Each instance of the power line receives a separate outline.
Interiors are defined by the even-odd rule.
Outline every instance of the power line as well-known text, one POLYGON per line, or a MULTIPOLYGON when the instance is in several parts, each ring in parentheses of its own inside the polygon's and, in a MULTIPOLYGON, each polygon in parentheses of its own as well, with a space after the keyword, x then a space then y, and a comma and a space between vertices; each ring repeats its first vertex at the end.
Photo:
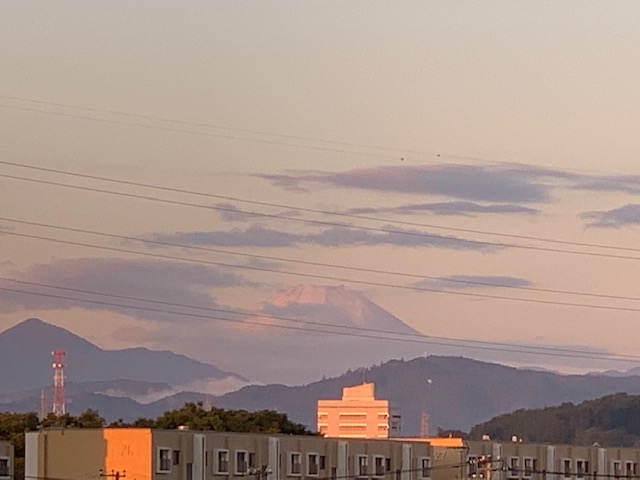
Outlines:
MULTIPOLYGON (((139 194, 128 193, 51 181, 4 174, 0 174, 0 178, 5 178, 79 190, 145 200, 174 205, 198 208, 209 210, 220 211, 237 214, 241 214, 281 220, 288 220, 316 225, 336 227, 411 236, 430 238, 443 239, 465 243, 475 244, 479 246, 497 246, 506 247, 511 245, 458 238, 456 237, 444 237, 440 235, 417 232, 387 229, 383 228, 369 227, 348 225, 341 223, 307 219, 303 219, 291 216, 276 214, 268 214, 260 212, 252 212, 219 206, 207 205, 168 199, 139 194)), ((640 257, 630 257, 635 259, 640 260, 640 257)), ((532 249, 538 249, 535 247, 529 247, 532 249)), ((528 247, 522 246, 522 248, 530 248, 528 247)))
MULTIPOLYGON (((0 95, 0 99, 2 98, 13 101, 44 105, 126 117, 181 125, 215 129, 247 134, 260 135, 293 140, 306 141, 334 145, 392 152, 399 154, 412 154, 424 157, 447 158, 478 162, 483 162, 496 165, 510 165, 521 166, 521 163, 510 161, 499 161, 483 157, 435 151, 419 150, 397 147, 350 142, 311 136, 286 134, 254 129, 232 127, 225 125, 202 122, 198 122, 153 115, 127 112, 120 110, 99 108, 9 95, 0 95)), ((585 172, 617 176, 621 174, 603 171, 568 168, 564 167, 563 171, 573 171, 583 174, 585 172)), ((41 113, 57 114, 57 112, 31 109, 26 111, 41 113)), ((0 103, 0 107, 22 109, 19 107, 0 103)), ((354 152, 360 155, 377 156, 366 152, 354 152)), ((234 138, 236 140, 252 141, 243 137, 234 138)), ((397 155, 389 156, 389 158, 398 159, 397 155)), ((88 120, 99 120, 89 116, 88 120)), ((541 166, 543 168, 554 169, 549 166, 541 166)), ((131 126, 145 126, 143 125, 135 124, 131 126)), ((338 151, 344 154, 348 152, 338 151)))
MULTIPOLYGON (((518 244, 474 240, 406 230, 396 230, 385 228, 370 227, 317 220, 305 219, 293 216, 278 214, 268 214, 260 212, 248 211, 212 205, 206 205, 143 195, 64 183, 5 174, 0 174, 0 177, 10 179, 98 193, 102 193, 116 196, 140 199, 168 204, 241 214, 281 220, 287 220, 317 225, 377 232, 389 234, 429 238, 473 245, 480 247, 496 247, 570 254, 595 257, 631 260, 639 261, 640 257, 625 255, 598 253, 518 244)), ((588 245, 594 247, 636 251, 640 251, 640 249, 636 249, 608 246, 588 245)), ((0 164, 9 163, 0 161, 0 164)))
MULTIPOLYGON (((575 349, 562 348, 532 345, 515 345, 510 343, 429 335, 416 332, 403 332, 356 326, 306 320, 295 318, 278 316, 257 311, 234 309, 235 310, 200 306, 168 301, 101 292, 97 291, 29 281, 6 277, 0 277, 0 280, 25 285, 58 290, 75 293, 94 295, 125 300, 149 303, 159 305, 213 312, 264 318, 308 325, 342 329, 368 333, 375 333, 385 335, 395 335, 401 337, 418 338, 448 342, 460 342, 492 346, 511 347, 519 349, 525 348, 531 350, 531 353, 572 353, 584 355, 589 355, 608 358, 611 354, 621 359, 640 360, 640 356, 591 352, 575 349)), ((262 326, 269 326, 269 324, 247 321, 243 319, 228 319, 228 321, 241 323, 246 322, 250 324, 262 326)))
MULTIPOLYGON (((320 143, 385 151, 400 153, 410 153, 419 155, 438 156, 438 152, 431 152, 384 146, 341 141, 317 137, 285 134, 252 129, 236 128, 223 125, 203 122, 197 122, 158 116, 128 112, 118 110, 97 108, 28 98, 5 95, 0 95, 0 98, 4 98, 10 100, 86 111, 154 121, 190 126, 209 128, 247 134, 254 134, 294 140, 309 141, 320 143)), ((393 158, 397 158, 396 154, 393 158)))
POLYGON ((640 312, 640 308, 611 306, 606 305, 588 304, 573 302, 566 302, 518 297, 512 297, 500 295, 482 294, 478 293, 446 290, 408 285, 401 285, 331 276, 299 272, 286 271, 273 268, 244 265, 231 264, 223 262, 216 262, 205 260, 199 260, 171 255, 150 253, 114 247, 110 247, 81 242, 77 242, 42 236, 9 231, 5 231, 3 234, 52 242, 56 243, 130 254, 201 264, 263 272, 326 280, 370 286, 399 289, 413 291, 445 294, 475 298, 515 301, 534 304, 575 307, 603 310, 631 312, 640 312))
POLYGON ((313 266, 351 271, 404 277, 413 279, 442 281, 459 284, 540 292, 545 293, 579 296, 617 300, 640 301, 640 297, 616 295, 534 287, 518 285, 511 285, 460 279, 456 278, 442 277, 387 270, 350 266, 305 260, 301 260, 268 255, 256 254, 176 243, 115 234, 90 230, 3 217, 0 217, 0 221, 78 233, 94 235, 109 238, 128 241, 135 241, 151 245, 172 247, 203 252, 231 255, 249 258, 298 264, 308 266, 313 266))
POLYGON ((102 123, 125 126, 130 126, 152 130, 166 131, 170 132, 232 140, 237 140, 263 144, 283 146, 302 149, 336 153, 344 153, 356 155, 389 159, 397 159, 399 155, 381 154, 330 147, 307 145, 297 143, 274 140, 238 136, 229 134, 216 133, 172 127, 145 124, 126 121, 98 118, 86 115, 63 112, 50 111, 33 108, 16 106, 4 104, 0 104, 0 108, 39 113, 49 115, 85 120, 102 123))
MULTIPOLYGON (((329 333, 337 335, 378 340, 414 343, 446 347, 453 347, 470 348, 480 350, 529 354, 533 355, 543 353, 553 356, 568 358, 604 359, 623 362, 640 361, 638 356, 614 354, 597 354, 590 352, 580 353, 557 351, 547 351, 543 346, 544 352, 536 351, 534 347, 504 344, 506 347, 486 345, 474 345, 474 340, 461 340, 465 343, 448 342, 444 343, 433 340, 429 337, 425 337, 417 335, 412 338, 396 338, 388 335, 378 336, 356 332, 334 331, 314 327, 268 324, 244 320, 233 319, 189 312, 166 310, 160 308, 148 307, 96 300, 10 288, 0 287, 0 291, 5 291, 11 293, 23 294, 97 305, 105 307, 121 308, 194 318, 205 319, 252 325, 326 334, 329 333)), ((150 303, 153 301, 144 300, 150 303)))
MULTIPOLYGON (((96 180, 112 183, 152 189, 169 192, 187 194, 202 197, 268 207, 295 210, 309 213, 353 219, 381 222, 391 222, 395 224, 416 227, 430 228, 442 230, 527 240, 563 245, 606 249, 635 252, 640 252, 640 248, 624 247, 614 245, 571 241, 541 237, 473 229, 442 226, 442 225, 386 219, 372 216, 330 211, 247 199, 236 197, 209 193, 154 184, 130 181, 108 177, 26 164, 0 160, 0 164, 14 167, 34 170, 81 178, 96 180)), ((213 208, 235 213, 261 216, 261 214, 233 209, 227 209, 217 207, 213 208)), ((295 221, 307 221, 299 218, 277 216, 275 217, 295 221)), ((344 226, 343 224, 328 223, 334 225, 344 226)), ((514 246, 510 244, 498 244, 497 245, 514 246)), ((407 232, 390 232, 403 234, 407 232)), ((349 228, 361 228, 351 226, 349 228)))

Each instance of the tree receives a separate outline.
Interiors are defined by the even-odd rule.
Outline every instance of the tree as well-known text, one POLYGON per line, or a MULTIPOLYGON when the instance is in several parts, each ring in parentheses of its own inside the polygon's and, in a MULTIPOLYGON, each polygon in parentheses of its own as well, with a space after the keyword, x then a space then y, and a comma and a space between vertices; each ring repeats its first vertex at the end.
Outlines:
MULTIPOLYGON (((270 410, 264 410, 256 412, 249 412, 245 410, 227 410, 214 407, 207 411, 201 402, 195 403, 189 402, 179 409, 168 411, 156 419, 151 428, 175 429, 183 425, 194 430, 207 430, 233 432, 271 433, 282 433, 302 435, 314 435, 315 433, 308 430, 304 425, 291 422, 286 415, 270 410)), ((147 421, 149 419, 140 419, 136 422, 147 421)))
POLYGON ((29 413, 0 413, 0 439, 4 440, 8 440, 13 444, 15 453, 14 474, 15 480, 24 480, 24 474, 25 438, 25 431, 33 431, 37 430, 39 423, 37 414, 31 412, 29 413))

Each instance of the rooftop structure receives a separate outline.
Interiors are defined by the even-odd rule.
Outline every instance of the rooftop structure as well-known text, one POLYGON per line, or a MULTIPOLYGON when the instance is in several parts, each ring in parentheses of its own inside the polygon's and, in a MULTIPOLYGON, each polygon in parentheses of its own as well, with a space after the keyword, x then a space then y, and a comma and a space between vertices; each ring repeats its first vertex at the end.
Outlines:
POLYGON ((317 424, 318 432, 327 437, 344 438, 383 438, 396 437, 400 435, 400 415, 390 404, 388 400, 375 399, 375 385, 371 383, 364 383, 360 385, 343 388, 342 400, 319 400, 317 404, 317 424))

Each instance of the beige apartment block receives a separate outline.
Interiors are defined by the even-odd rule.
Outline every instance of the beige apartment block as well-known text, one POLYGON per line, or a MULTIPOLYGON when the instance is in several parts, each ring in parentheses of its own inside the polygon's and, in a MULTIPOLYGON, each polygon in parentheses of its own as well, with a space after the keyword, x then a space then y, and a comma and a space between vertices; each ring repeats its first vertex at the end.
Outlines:
POLYGON ((26 479, 76 480, 87 479, 118 480, 242 480, 431 480, 431 445, 426 442, 406 442, 378 439, 364 439, 348 440, 310 436, 276 435, 183 430, 161 430, 138 428, 106 428, 102 429, 49 429, 26 433, 26 479))
POLYGON ((341 438, 387 438, 400 436, 400 415, 390 404, 388 400, 375 399, 375 385, 371 383, 364 383, 360 385, 343 388, 342 400, 318 400, 317 407, 317 426, 318 432, 326 437, 341 438))
POLYGON ((0 479, 4 480, 7 479, 12 479, 14 474, 14 448, 12 444, 8 441, 0 440, 0 479))
POLYGON ((601 447, 597 445, 587 446, 536 444, 524 443, 515 436, 513 442, 473 441, 465 442, 467 449, 467 478, 472 479, 497 480, 610 480, 639 479, 640 449, 634 448, 601 447))

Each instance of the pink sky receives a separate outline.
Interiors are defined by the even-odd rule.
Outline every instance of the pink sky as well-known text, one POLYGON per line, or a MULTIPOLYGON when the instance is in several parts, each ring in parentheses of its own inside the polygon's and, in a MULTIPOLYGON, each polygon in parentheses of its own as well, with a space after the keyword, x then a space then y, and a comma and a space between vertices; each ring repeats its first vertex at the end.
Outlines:
MULTIPOLYGON (((638 260, 602 256, 640 257, 640 252, 560 244, 477 233, 488 232, 637 249, 640 218, 640 60, 639 3, 577 1, 567 2, 361 2, 195 2, 187 7, 173 2, 113 2, 95 5, 77 1, 32 5, 14 1, 2 2, 0 38, 0 160, 281 205, 272 207, 101 182, 0 164, 0 174, 159 197, 165 200, 227 208, 218 210, 125 197, 0 177, 0 217, 289 259, 428 276, 418 287, 556 302, 540 304, 368 285, 359 282, 416 286, 417 278, 304 266, 218 254, 199 254, 196 258, 351 279, 353 283, 180 262, 26 238, 1 232, 54 237, 69 241, 185 257, 194 253, 0 221, 0 276, 189 303, 251 308, 284 287, 300 283, 343 284, 360 291, 412 327, 426 334, 502 342, 566 346, 634 355, 638 334, 638 260), (379 222, 295 211, 300 208, 379 217, 379 222), (233 214, 230 208, 288 216, 284 219, 233 214), (537 249, 472 244, 458 239, 516 244, 537 249), (303 219, 366 227, 362 229, 304 223, 303 219), (432 235, 388 234, 370 228, 416 231, 432 235), (527 287, 523 289, 473 286, 459 281, 527 287), (561 306, 557 302, 600 305, 610 309, 561 306), (546 250, 580 251, 588 255, 546 250)), ((188 333, 166 319, 108 308, 90 309, 31 298, 0 295, 0 329, 32 316, 64 326, 108 349, 137 345, 174 350, 227 367, 234 362, 205 347, 213 334, 206 326, 192 326, 188 333)), ((568 371, 576 367, 567 360, 550 357, 544 365, 568 371)), ((595 359, 579 368, 601 368, 595 359)))

